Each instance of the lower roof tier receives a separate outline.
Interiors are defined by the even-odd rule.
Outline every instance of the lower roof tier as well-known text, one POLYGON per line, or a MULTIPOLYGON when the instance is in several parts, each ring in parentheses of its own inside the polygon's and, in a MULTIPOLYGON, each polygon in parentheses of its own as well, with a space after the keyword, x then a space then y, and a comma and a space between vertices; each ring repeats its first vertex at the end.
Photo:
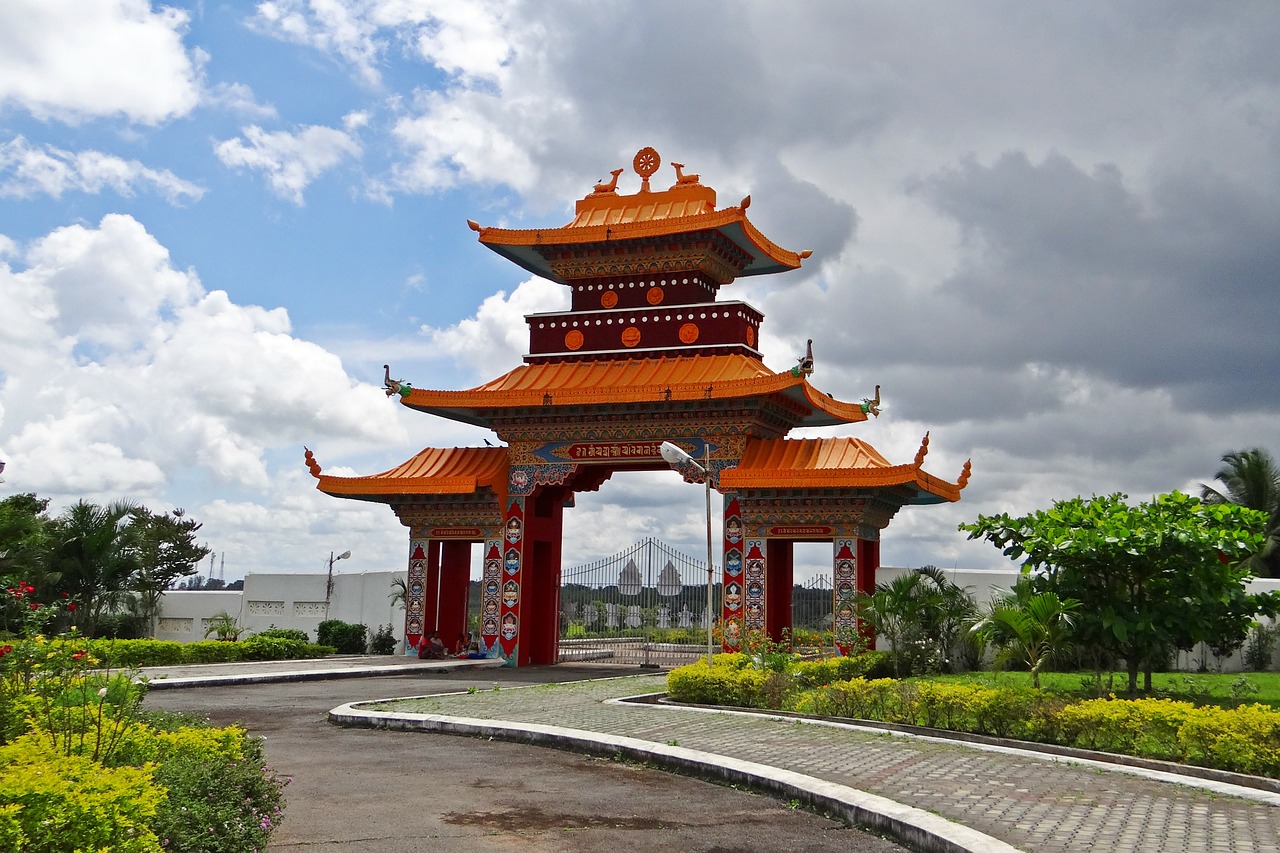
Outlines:
POLYGON ((758 359, 741 353, 596 361, 561 361, 522 365, 496 379, 472 389, 461 391, 406 389, 400 401, 409 408, 488 428, 503 410, 541 408, 608 406, 649 403, 658 406, 676 402, 775 398, 796 413, 793 426, 827 426, 864 421, 877 411, 872 401, 853 403, 840 401, 808 384, 806 372, 799 368, 775 374, 758 359))
MULTIPOLYGON (((922 470, 928 439, 912 463, 894 466, 868 443, 853 437, 808 439, 749 439, 738 465, 719 471, 717 487, 720 492, 801 491, 841 491, 861 494, 890 492, 899 505, 919 505, 958 501, 971 473, 968 461, 954 484, 922 470)), ((496 496, 506 495, 509 468, 508 447, 426 449, 405 462, 385 472, 368 476, 342 477, 323 475, 309 450, 306 458, 319 490, 332 496, 392 503, 428 496, 473 495, 487 488, 496 496)), ((585 467, 596 465, 623 467, 616 458, 602 457, 580 463, 585 467)), ((659 457, 651 467, 663 467, 659 457)))

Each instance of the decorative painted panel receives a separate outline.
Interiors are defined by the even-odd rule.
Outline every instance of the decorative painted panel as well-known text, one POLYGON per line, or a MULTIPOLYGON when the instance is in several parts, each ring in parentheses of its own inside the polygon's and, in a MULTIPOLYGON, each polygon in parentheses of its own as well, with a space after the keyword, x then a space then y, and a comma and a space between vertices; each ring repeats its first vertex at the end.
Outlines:
POLYGON ((324 619, 326 611, 326 603, 322 601, 316 602, 294 602, 293 613, 294 617, 313 618, 317 618, 324 619))
POLYGON ((842 538, 834 541, 833 625, 837 644, 843 653, 848 653, 850 649, 848 642, 856 635, 857 629, 856 611, 854 605, 857 575, 857 540, 842 538))
POLYGON ((159 618, 157 627, 159 633, 176 633, 191 634, 193 630, 194 619, 190 618, 159 618))
POLYGON ((248 613, 254 615, 284 615, 286 610, 284 601, 272 601, 250 600, 247 604, 248 613))

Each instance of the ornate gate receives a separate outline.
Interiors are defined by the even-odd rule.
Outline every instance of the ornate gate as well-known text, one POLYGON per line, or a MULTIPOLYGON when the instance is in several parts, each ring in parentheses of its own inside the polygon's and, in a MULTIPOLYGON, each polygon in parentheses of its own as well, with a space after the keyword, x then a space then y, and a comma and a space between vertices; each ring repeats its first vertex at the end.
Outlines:
MULTIPOLYGON (((674 666, 691 662, 705 653, 707 641, 707 564, 683 554, 651 536, 610 557, 563 570, 560 597, 559 661, 603 661, 650 666, 674 666)), ((720 592, 718 583, 712 595, 718 609, 720 592)))

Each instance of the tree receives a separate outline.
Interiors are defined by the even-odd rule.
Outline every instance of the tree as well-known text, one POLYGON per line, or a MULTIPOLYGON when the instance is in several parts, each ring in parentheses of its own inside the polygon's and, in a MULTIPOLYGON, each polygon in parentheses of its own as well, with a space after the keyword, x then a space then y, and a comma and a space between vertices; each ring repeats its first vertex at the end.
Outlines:
POLYGON ((129 502, 116 502, 103 506, 81 500, 69 507, 52 522, 50 531, 52 542, 50 561, 52 569, 60 574, 62 588, 71 593, 80 604, 73 621, 86 633, 92 635, 98 616, 123 604, 129 594, 129 582, 140 564, 130 529, 130 520, 137 507, 129 502))
POLYGON ((1224 487, 1220 490, 1205 484, 1201 484, 1201 498, 1207 503, 1216 504, 1231 503, 1267 513, 1266 543, 1262 549, 1250 558, 1254 570, 1261 576, 1280 577, 1280 467, 1264 449, 1254 448, 1246 450, 1229 452, 1222 457, 1223 466, 1213 475, 1224 487))
POLYGON ((1280 597, 1273 593, 1245 593, 1244 583, 1251 573, 1245 560, 1264 546, 1266 514, 1231 504, 1209 504, 1175 491, 1134 507, 1123 494, 1058 501, 1049 509, 1016 518, 1002 513, 959 526, 972 539, 985 538, 1021 565, 1036 592, 1050 591, 1082 602, 1074 632, 1077 642, 1126 660, 1130 693, 1137 690, 1137 673, 1142 670, 1149 691, 1151 672, 1167 649, 1189 649, 1199 642, 1220 642, 1235 633, 1244 634, 1255 614, 1273 615, 1280 607, 1280 597))
MULTIPOLYGON (((0 582, 0 589, 14 587, 21 583, 35 588, 30 600, 48 605, 56 595, 57 575, 49 571, 47 558, 49 519, 45 514, 49 501, 30 493, 22 493, 0 500, 0 582)), ((25 621, 24 614, 18 611, 16 602, 10 597, 1 597, 0 602, 0 630, 17 632, 25 621)))
POLYGON ((947 579, 942 571, 932 566, 927 566, 886 583, 879 583, 870 594, 859 594, 855 601, 858 617, 869 625, 890 644, 895 677, 901 674, 903 660, 910 648, 915 647, 921 654, 912 654, 912 661, 928 668, 948 668, 957 643, 967 622, 977 612, 972 597, 964 590, 947 579))
POLYGON ((1029 585, 1021 584, 1014 591, 992 602, 989 613, 971 629, 976 635, 1000 648, 999 659, 1015 659, 1027 664, 1032 675, 1034 689, 1039 689, 1041 669, 1070 645, 1075 613, 1082 603, 1074 599, 1061 600, 1055 592, 1030 593, 1029 585))
POLYGON ((196 543, 196 534, 203 526, 188 517, 182 509, 176 509, 171 513, 155 514, 145 508, 137 508, 132 512, 129 529, 138 564, 129 586, 138 596, 141 614, 147 620, 148 636, 154 636, 160 600, 166 590, 170 589, 179 578, 188 577, 196 573, 198 564, 210 553, 210 549, 196 543))

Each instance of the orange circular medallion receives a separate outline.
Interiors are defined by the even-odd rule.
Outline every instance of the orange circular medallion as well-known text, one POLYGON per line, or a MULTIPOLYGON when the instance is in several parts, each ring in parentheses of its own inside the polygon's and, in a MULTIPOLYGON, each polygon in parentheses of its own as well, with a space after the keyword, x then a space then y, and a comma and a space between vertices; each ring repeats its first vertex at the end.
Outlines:
POLYGON ((637 345, 641 338, 640 330, 633 326, 625 329, 622 333, 621 339, 623 344, 627 347, 633 347, 637 345))
POLYGON ((652 287, 647 293, 647 300, 650 305, 658 305, 663 301, 664 293, 662 289, 658 287, 652 287))
POLYGON ((679 328, 679 337, 682 342, 686 344, 692 344, 699 338, 699 329, 697 325, 693 323, 686 323, 679 328))
POLYGON ((584 342, 584 337, 581 331, 577 330, 572 330, 565 335, 564 343, 567 348, 575 351, 582 347, 584 342))
POLYGON ((618 296, 616 292, 612 291, 606 291, 601 296, 600 303, 605 308, 612 308, 616 306, 618 302, 618 296))
POLYGON ((748 326, 746 330, 746 341, 748 345, 754 347, 755 345, 755 334, 754 327, 748 326))

